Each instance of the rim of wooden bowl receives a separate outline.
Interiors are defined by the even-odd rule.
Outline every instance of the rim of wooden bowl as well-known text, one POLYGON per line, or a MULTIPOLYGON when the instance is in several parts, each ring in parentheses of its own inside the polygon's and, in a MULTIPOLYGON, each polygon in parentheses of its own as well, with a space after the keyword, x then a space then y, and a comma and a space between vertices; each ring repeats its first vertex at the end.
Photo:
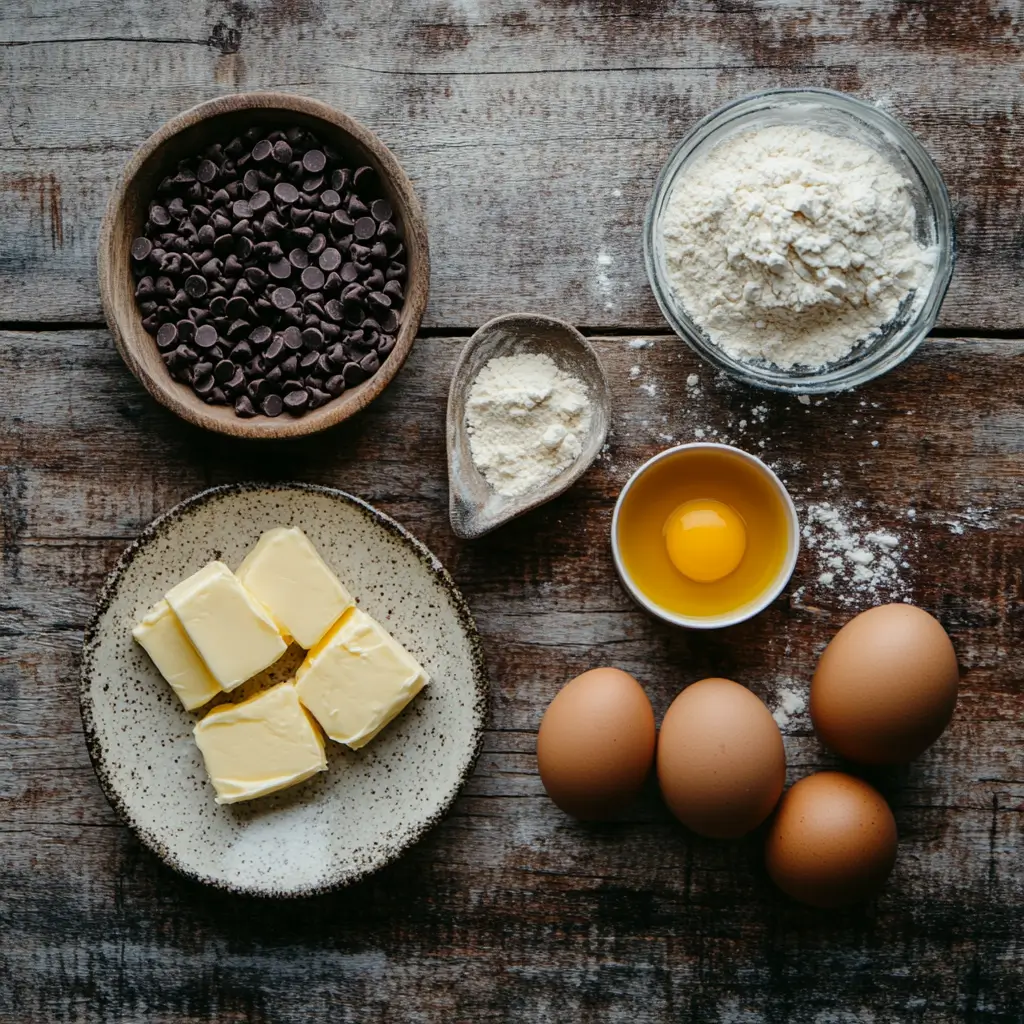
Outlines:
POLYGON ((424 213, 409 179, 388 147, 371 131, 355 119, 317 100, 278 91, 229 94, 199 104, 168 120, 135 151, 122 172, 109 199, 101 228, 98 259, 99 288, 105 317, 121 357, 152 397, 189 423, 221 434, 250 439, 296 438, 318 433, 347 419, 370 404, 397 375, 412 348, 427 301, 430 275, 429 251, 424 213), (141 229, 141 217, 157 181, 179 157, 201 148, 201 126, 215 118, 252 111, 254 116, 299 115, 298 120, 331 139, 343 136, 343 149, 354 150, 375 169, 402 227, 408 271, 408 281, 396 345, 375 376, 302 417, 237 417, 231 406, 208 406, 185 385, 173 380, 162 363, 154 338, 144 330, 136 303, 130 263, 130 243, 141 229), (152 187, 143 197, 139 177, 150 178, 152 187))

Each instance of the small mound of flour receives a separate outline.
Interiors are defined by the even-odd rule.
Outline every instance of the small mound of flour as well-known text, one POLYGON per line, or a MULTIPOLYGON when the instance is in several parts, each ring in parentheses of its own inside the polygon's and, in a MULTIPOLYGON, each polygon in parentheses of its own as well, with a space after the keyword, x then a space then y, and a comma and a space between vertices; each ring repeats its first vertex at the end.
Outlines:
POLYGON ((555 476, 578 458, 590 428, 592 410, 585 383, 559 368, 551 357, 539 352, 491 358, 482 368, 469 389, 466 405, 466 422, 473 463, 497 493, 511 498, 527 493, 555 476))
POLYGON ((685 308, 715 344, 737 360, 768 362, 785 369, 797 366, 816 368, 840 360, 899 316, 905 299, 922 302, 934 273, 936 253, 917 242, 914 209, 908 182, 885 158, 864 143, 793 125, 776 125, 744 132, 718 145, 679 177, 661 223, 669 282, 685 308))

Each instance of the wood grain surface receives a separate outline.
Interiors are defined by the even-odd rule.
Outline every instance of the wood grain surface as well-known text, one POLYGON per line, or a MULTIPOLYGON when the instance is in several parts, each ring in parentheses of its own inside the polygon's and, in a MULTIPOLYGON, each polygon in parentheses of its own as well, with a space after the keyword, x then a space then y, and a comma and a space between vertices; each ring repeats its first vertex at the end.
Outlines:
POLYGON ((426 207, 435 270, 426 326, 474 328, 500 312, 541 310, 581 325, 651 329, 662 322, 643 277, 639 229, 654 180, 669 152, 695 121, 731 99, 769 86, 830 86, 877 102, 909 124, 938 162, 956 205, 960 263, 940 322, 945 328, 1011 330, 1024 327, 1024 179, 1019 172, 1023 138, 1019 5, 1012 0, 834 3, 824 0, 712 0, 675 3, 668 0, 417 0, 411 3, 221 0, 184 0, 174 3, 33 0, 30 18, 17 2, 0 10, 0 75, 6 112, 0 131, 0 218, 11 247, 0 261, 0 320, 92 321, 100 319, 94 267, 100 217, 107 194, 133 149, 175 113, 222 92, 267 88, 308 94, 346 111, 379 133, 405 167, 426 207))
POLYGON ((16 1024, 280 1024, 509 1021, 596 1024, 1021 1024, 1024 1020, 1024 499, 1020 485, 1024 442, 1024 232, 1022 8, 1011 0, 830 3, 824 0, 416 0, 407 4, 310 0, 185 0, 178 3, 37 0, 0 5, 0 758, 0 1023, 16 1024), (81 635, 106 572, 147 521, 209 484, 257 478, 309 480, 352 490, 403 522, 445 562, 468 599, 483 635, 494 692, 483 756, 454 813, 404 860, 350 891, 289 904, 227 897, 181 879, 150 855, 115 818, 97 785, 82 738, 77 696, 81 635), (98 228, 109 190, 133 149, 171 115, 214 95, 257 88, 287 89, 332 103, 378 131, 408 171, 426 208, 434 273, 424 332, 395 383, 365 412, 318 438, 252 444, 198 431, 156 404, 125 368, 101 323, 95 271, 98 228), (733 97, 777 84, 833 86, 881 103, 916 130, 943 170, 957 210, 959 261, 937 337, 903 367, 865 389, 809 403, 748 391, 716 376, 665 330, 641 271, 640 222, 657 169, 693 121, 733 97), (940 615, 963 664, 963 691, 951 730, 909 768, 871 775, 892 803, 902 839, 895 874, 880 899, 864 908, 822 915, 775 892, 761 865, 761 834, 736 843, 699 840, 674 823, 651 789, 621 823, 585 827, 548 802, 536 771, 535 734, 544 708, 566 679, 596 664, 615 664, 641 679, 660 716, 685 683, 718 673, 750 685, 782 719, 791 781, 834 761, 821 749, 799 704, 821 648, 854 611, 891 597, 907 597, 940 615), (701 636, 663 626, 632 606, 615 578, 607 540, 614 498, 634 467, 670 443, 698 437, 726 439, 762 456, 787 480, 802 516, 828 501, 861 528, 897 534, 904 564, 872 595, 821 582, 820 554, 806 545, 791 587, 766 613, 741 627, 701 636), (444 412, 451 373, 467 334, 494 314, 542 311, 585 326, 612 384, 613 420, 607 451, 568 494, 477 542, 458 541, 448 526, 444 412))
MULTIPOLYGON (((674 337, 656 336, 641 350, 622 337, 595 338, 617 409, 607 452, 571 492, 478 543, 457 541, 447 525, 444 423, 445 389, 463 339, 421 338, 396 383, 366 412, 326 434, 298 442, 249 445, 204 434, 158 407, 127 372, 103 330, 0 334, 0 409, 14 410, 0 439, 4 540, 0 600, 0 765, 1 949, 9 971, 0 998, 2 1020, 191 1022, 434 1021, 1010 1022, 1023 1020, 1021 872, 1024 843, 1020 600, 1024 543, 1019 475, 1024 409, 1012 381, 1024 358, 1024 342, 954 339, 929 342, 909 364, 869 388, 812 405, 745 391, 715 378, 674 337), (147 520, 205 485, 259 477, 300 479, 346 487, 402 520, 443 559, 467 595, 483 635, 494 688, 490 726, 478 770, 449 819, 405 860, 353 891, 289 905, 227 898, 175 877, 117 824, 96 783, 81 736, 76 690, 81 632, 105 573, 147 520), (629 472, 667 442, 717 430, 761 454, 783 474, 802 507, 823 500, 862 501, 871 524, 901 536, 911 597, 937 612, 953 636, 965 673, 954 725, 935 747, 906 770, 874 776, 892 802, 902 838, 896 873, 882 897, 868 908, 826 915, 799 907, 772 890, 761 864, 761 836, 724 844, 696 839, 674 824, 653 792, 620 824, 584 827, 563 816, 544 796, 534 761, 535 732, 545 705, 569 677, 595 664, 614 663, 642 679, 660 715, 684 684, 711 673, 736 677, 776 708, 784 691, 805 688, 821 647, 863 599, 817 585, 813 553, 805 552, 790 590, 766 613, 746 625, 704 637, 662 626, 633 607, 615 580, 607 543, 612 503, 629 472)), ((831 762, 799 713, 785 728, 791 780, 831 762)))

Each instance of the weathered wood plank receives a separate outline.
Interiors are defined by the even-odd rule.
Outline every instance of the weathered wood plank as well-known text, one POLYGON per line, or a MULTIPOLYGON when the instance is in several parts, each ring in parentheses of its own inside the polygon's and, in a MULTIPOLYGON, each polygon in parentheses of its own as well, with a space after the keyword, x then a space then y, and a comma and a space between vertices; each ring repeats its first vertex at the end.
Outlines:
MULTIPOLYGON (((741 390, 711 374, 675 339, 596 338, 617 407, 609 449, 575 489, 554 504, 474 545, 455 540, 446 523, 443 417, 446 387, 461 339, 420 338, 405 370, 381 400, 349 424, 299 444, 244 445, 207 437, 164 413, 135 384, 102 331, 0 333, 0 505, 3 529, 0 599, 0 946, 10 982, 0 993, 0 1020, 25 1022, 201 1021, 303 1024, 327 1017, 344 1021, 682 1021, 805 1024, 839 1021, 1016 1022, 1024 1016, 1021 922, 1024 781, 1018 753, 1024 736, 1020 663, 1024 504, 1018 483, 1024 410, 1012 384, 1024 354, 1024 341, 935 340, 885 380, 818 405, 741 390), (403 520, 446 562, 465 592, 480 625, 494 688, 490 726, 478 768, 449 820, 401 862, 352 892, 286 905, 229 899, 174 877, 115 822, 91 771, 80 733, 76 693, 80 634, 104 575, 124 545, 153 516, 204 485, 257 476, 311 480, 352 489, 403 520), (736 844, 699 841, 671 822, 652 789, 619 825, 581 826, 562 816, 544 796, 534 759, 535 731, 545 705, 566 678, 595 663, 617 663, 642 679, 660 714, 685 682, 713 672, 734 675, 775 705, 781 689, 805 686, 819 649, 850 612, 833 591, 812 585, 816 566, 806 552, 797 571, 806 593, 727 633, 698 637, 660 626, 632 607, 613 578, 607 538, 612 500, 633 467, 673 439, 692 436, 729 437, 779 466, 802 505, 840 494, 865 503, 873 525, 904 537, 914 599, 938 611, 954 636, 964 669, 963 697, 949 733, 913 767, 878 778, 893 802, 903 840, 896 875, 877 906, 823 918, 784 900, 763 877, 758 836, 736 844)), ((791 779, 829 763, 801 712, 786 727, 791 779)))
POLYGON ((30 19, 15 5, 0 13, 0 77, 8 100, 0 135, 0 212, 8 241, 0 261, 0 320, 86 321, 100 318, 93 264, 99 221, 107 193, 131 149, 168 117, 196 102, 235 89, 280 88, 315 95, 363 119, 391 145, 417 184, 430 221, 435 270, 426 326, 466 329, 505 309, 540 308, 586 325, 653 328, 662 322, 645 282, 640 255, 641 220, 655 175, 675 142, 694 121, 730 98, 767 86, 809 84, 835 87, 883 103, 916 130, 946 175, 957 208, 960 261, 941 321, 946 328, 1011 330, 1021 327, 1024 290, 1019 254, 1024 192, 1015 157, 1022 147, 1024 86, 1019 75, 1020 11, 1012 5, 851 3, 623 4, 610 0, 537 4, 434 0, 393 8, 386 18, 367 0, 337 6, 308 2, 258 7, 233 0, 190 0, 163 10, 141 3, 126 5, 39 3, 30 19))

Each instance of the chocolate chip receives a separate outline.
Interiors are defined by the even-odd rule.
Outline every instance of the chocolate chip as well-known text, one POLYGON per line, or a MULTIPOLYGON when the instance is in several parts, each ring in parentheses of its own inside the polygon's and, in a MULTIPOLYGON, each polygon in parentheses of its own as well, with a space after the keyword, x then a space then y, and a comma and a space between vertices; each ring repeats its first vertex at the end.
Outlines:
POLYGON ((301 349, 303 345, 302 333, 297 326, 292 326, 285 329, 282 335, 282 340, 288 351, 295 352, 301 349))
POLYGON ((164 323, 158 328, 156 336, 156 343, 160 349, 167 349, 175 345, 178 339, 178 330, 174 323, 164 323))
POLYGON ((353 387, 362 382, 365 378, 365 374, 361 366, 355 362, 348 362, 341 373, 347 387, 353 387))
POLYGON ((331 175, 331 188, 340 193, 345 191, 351 179, 351 171, 347 168, 341 168, 333 171, 331 175))
POLYGON ((360 217, 365 216, 370 212, 368 207, 355 195, 351 195, 347 207, 348 215, 354 221, 360 217))
POLYGON ((299 196, 299 193, 295 186, 287 182, 279 182, 274 189, 274 197, 280 202, 288 205, 295 203, 299 196))
MULTIPOLYGON (((325 280, 325 276, 322 270, 317 267, 312 266, 308 266, 302 271, 301 280, 304 287, 311 291, 316 291, 323 287, 325 280)), ((303 253, 304 257, 307 254, 303 253)))
POLYGON ((356 188, 362 192, 372 190, 376 184, 377 178, 376 170, 369 166, 365 166, 357 168, 353 175, 353 183, 356 188))
POLYGON ((309 242, 306 248, 307 253, 312 256, 317 256, 322 253, 326 246, 326 239, 325 235, 317 232, 309 242))
POLYGON ((304 412, 309 404, 310 396, 308 392, 304 389, 298 389, 290 391, 284 398, 283 403, 285 408, 289 413, 296 414, 300 414, 304 412))
POLYGON ((153 249, 153 244, 148 238, 142 237, 138 237, 133 242, 131 248, 131 254, 134 259, 141 262, 149 256, 153 249))
POLYGON ((291 265, 297 269, 302 270, 310 266, 310 258, 305 249, 299 248, 293 248, 287 257, 291 265))
POLYGON ((232 206, 232 212, 236 219, 241 220, 247 220, 251 219, 253 212, 252 208, 249 202, 243 199, 237 199, 232 206))
POLYGON ((312 174, 318 174, 323 171, 326 166, 327 160, 326 156, 321 150, 315 149, 310 149, 303 155, 302 162, 303 166, 306 171, 312 174))
POLYGON ((199 299, 206 295, 208 288, 208 283, 206 277, 200 274, 194 274, 185 279, 184 289, 188 296, 194 299, 199 299))
POLYGON ((273 151, 273 144, 269 141, 265 139, 257 142, 253 147, 251 154, 254 161, 262 162, 268 159, 271 155, 273 151))
POLYGON ((372 215, 375 220, 379 222, 391 221, 392 215, 392 209, 390 203, 385 199, 378 199, 371 203, 370 210, 372 215))
POLYGON ((218 167, 211 159, 204 159, 200 161, 196 170, 196 178, 201 182, 208 185, 214 181, 218 173, 218 167))
POLYGON ((344 312, 342 304, 337 299, 332 299, 327 302, 324 307, 327 315, 331 319, 337 322, 341 322, 344 317, 344 312))
POLYGON ((262 347, 269 343, 272 336, 272 332, 270 327, 266 325, 258 325, 250 332, 249 339, 255 346, 262 347))
POLYGON ((265 210, 271 205, 272 201, 270 194, 266 190, 261 190, 254 193, 249 201, 250 208, 255 214, 265 210))
POLYGON ((261 405, 262 412, 269 417, 275 417, 280 415, 283 410, 283 402, 279 395, 274 394, 270 394, 263 398, 261 405))
POLYGON ((291 147, 285 140, 279 140, 273 145, 272 154, 274 161, 279 164, 289 164, 292 160, 293 152, 291 147))
MULTIPOLYGON (((293 290, 288 287, 283 286, 275 289, 271 297, 272 304, 279 310, 284 310, 294 305, 296 296, 293 290)), ((271 269, 273 274, 273 267, 271 269)), ((278 264, 273 265, 278 266, 278 264)))
POLYGON ((322 271, 329 272, 337 270, 341 264, 341 256, 337 249, 329 247, 322 251, 317 260, 322 271))
POLYGON ((329 211, 336 210, 341 204, 341 197, 337 191, 332 188, 323 191, 320 195, 320 203, 323 209, 329 211))
POLYGON ((360 367, 368 377, 376 373, 380 365, 378 356, 376 352, 371 351, 359 363, 360 367))
MULTIPOLYGON (((288 260, 283 257, 268 265, 268 270, 271 276, 278 280, 285 280, 290 277, 292 270, 292 266, 288 260)), ((277 308, 286 308, 280 306, 277 308)))
POLYGON ((361 241, 372 239, 377 232, 377 225, 372 217, 361 217, 355 222, 354 229, 355 237, 361 241))
POLYGON ((236 399, 234 407, 236 415, 243 418, 249 418, 256 415, 256 411, 250 399, 247 395, 241 395, 236 399))
POLYGON ((322 187, 324 180, 323 175, 315 175, 315 176, 305 178, 302 183, 302 191, 306 193, 315 193, 322 187))
POLYGON ((196 332, 194 341, 197 346, 202 349, 209 349, 216 345, 218 340, 217 329, 210 325, 203 325, 198 328, 196 332))
POLYGON ((280 367, 282 373, 285 378, 293 378, 297 372, 298 368, 298 356, 293 354, 287 357, 281 362, 280 367))

